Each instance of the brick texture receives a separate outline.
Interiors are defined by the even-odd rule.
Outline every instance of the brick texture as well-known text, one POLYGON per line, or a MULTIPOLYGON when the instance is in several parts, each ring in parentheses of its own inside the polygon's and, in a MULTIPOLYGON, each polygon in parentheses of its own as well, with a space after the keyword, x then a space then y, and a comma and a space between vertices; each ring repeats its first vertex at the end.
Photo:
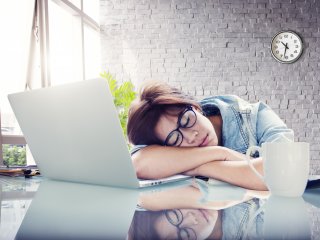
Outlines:
POLYGON ((199 98, 220 94, 235 94, 252 102, 263 101, 272 107, 295 133, 295 141, 308 141, 311 145, 311 174, 320 174, 320 13, 320 1, 316 0, 161 0, 100 0, 101 10, 100 15, 103 70, 107 70, 114 74, 119 81, 130 80, 137 84, 149 79, 153 79, 166 81, 199 98), (304 52, 300 59, 292 64, 280 64, 271 56, 270 47, 271 38, 279 31, 287 29, 294 30, 302 37, 304 44, 304 52))

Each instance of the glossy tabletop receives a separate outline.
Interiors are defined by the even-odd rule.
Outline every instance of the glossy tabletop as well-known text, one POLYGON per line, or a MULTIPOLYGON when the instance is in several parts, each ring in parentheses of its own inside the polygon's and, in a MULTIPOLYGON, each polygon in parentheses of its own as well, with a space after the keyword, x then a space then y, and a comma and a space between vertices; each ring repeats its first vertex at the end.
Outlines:
POLYGON ((270 196, 269 192, 248 190, 217 181, 204 182, 198 179, 191 179, 179 182, 137 190, 56 181, 35 177, 28 179, 20 178, 0 177, 0 200, 1 206, 0 239, 131 239, 297 239, 320 239, 320 189, 307 190, 301 198, 287 198, 270 196))

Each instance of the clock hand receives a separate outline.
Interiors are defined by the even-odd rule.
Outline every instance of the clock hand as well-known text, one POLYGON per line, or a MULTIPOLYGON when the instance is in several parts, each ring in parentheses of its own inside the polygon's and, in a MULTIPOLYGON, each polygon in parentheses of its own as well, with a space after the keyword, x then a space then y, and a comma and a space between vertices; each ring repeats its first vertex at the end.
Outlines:
POLYGON ((289 43, 283 44, 285 43, 281 42, 285 47, 287 49, 289 49, 287 45, 289 43))
POLYGON ((289 49, 288 44, 287 42, 285 45, 286 49, 289 49))
POLYGON ((284 58, 286 53, 287 48, 286 46, 284 53, 284 58))
POLYGON ((286 51, 289 49, 287 45, 289 43, 284 44, 282 41, 281 43, 285 46, 284 55, 282 56, 286 57, 286 51))

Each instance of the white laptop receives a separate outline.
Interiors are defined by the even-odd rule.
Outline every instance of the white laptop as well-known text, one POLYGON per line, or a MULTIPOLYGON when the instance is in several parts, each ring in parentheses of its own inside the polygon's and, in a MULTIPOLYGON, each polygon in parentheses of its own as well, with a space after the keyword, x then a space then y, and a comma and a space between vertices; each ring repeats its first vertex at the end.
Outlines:
POLYGON ((178 175, 163 179, 139 181, 135 173, 126 141, 124 137, 116 109, 106 79, 93 79, 64 85, 12 94, 8 96, 11 105, 37 165, 42 175, 48 178, 59 180, 131 188, 136 188, 155 185, 189 178, 189 176, 178 175))

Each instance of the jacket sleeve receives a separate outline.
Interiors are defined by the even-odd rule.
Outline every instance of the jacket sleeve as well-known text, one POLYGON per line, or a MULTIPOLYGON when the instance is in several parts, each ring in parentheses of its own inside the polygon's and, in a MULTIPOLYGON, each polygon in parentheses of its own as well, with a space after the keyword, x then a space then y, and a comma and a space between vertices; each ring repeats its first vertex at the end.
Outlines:
POLYGON ((287 126, 273 110, 267 105, 263 103, 260 103, 259 110, 258 110, 256 126, 256 130, 258 145, 260 145, 265 142, 277 142, 294 141, 294 134, 293 130, 288 128, 287 126))
POLYGON ((148 145, 134 145, 130 151, 130 152, 131 157, 133 154, 137 152, 143 148, 147 146, 148 145))

